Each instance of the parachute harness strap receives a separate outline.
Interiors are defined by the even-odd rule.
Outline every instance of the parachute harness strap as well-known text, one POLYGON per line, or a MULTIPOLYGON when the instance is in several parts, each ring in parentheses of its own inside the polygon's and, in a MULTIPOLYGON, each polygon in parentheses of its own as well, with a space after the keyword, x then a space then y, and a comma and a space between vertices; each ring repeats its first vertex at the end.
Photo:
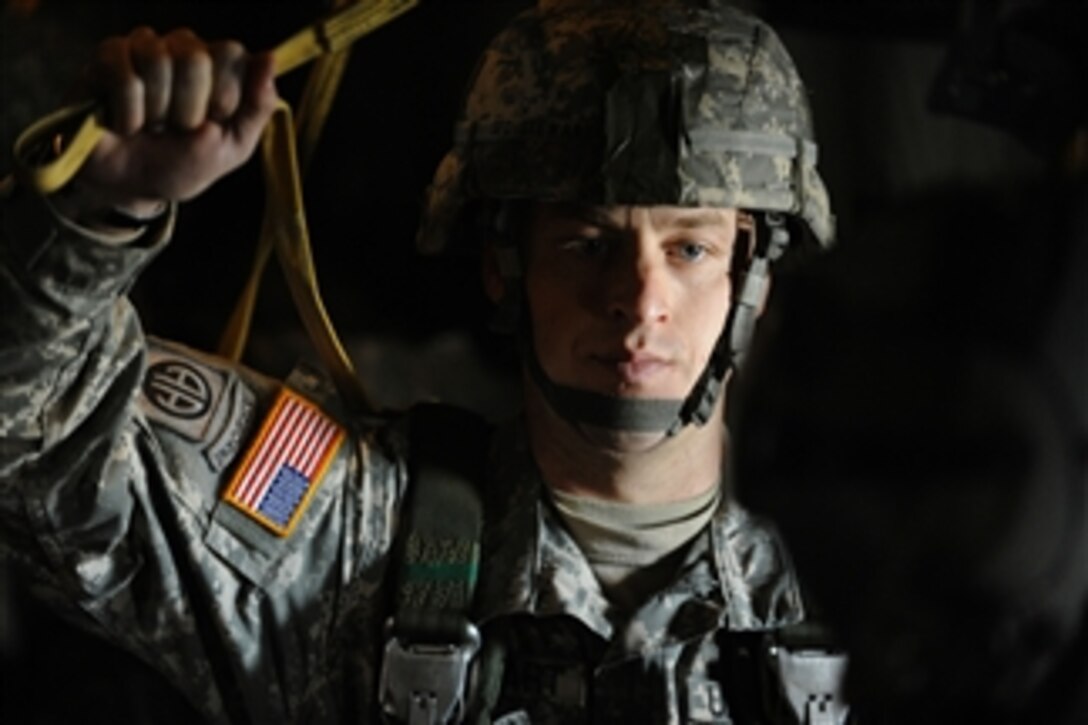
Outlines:
MULTIPOLYGON (((319 292, 303 205, 301 179, 293 115, 289 106, 281 101, 265 131, 262 143, 267 195, 261 233, 251 272, 219 344, 220 353, 237 362, 245 347, 263 271, 273 250, 277 253, 295 304, 308 334, 341 393, 353 409, 365 412, 372 408, 325 309, 319 292)), ((420 0, 335 0, 339 10, 288 38, 272 51, 276 76, 316 59, 322 59, 309 80, 302 104, 302 134, 304 157, 308 162, 333 99, 352 43, 416 6, 420 0)), ((14 149, 15 175, 21 183, 43 195, 59 191, 76 175, 106 132, 101 107, 93 100, 63 108, 34 123, 17 138, 14 149), (58 157, 40 164, 34 152, 59 129, 79 122, 78 128, 58 157)))
POLYGON ((409 419, 410 458, 409 471, 412 485, 404 506, 393 558, 396 581, 393 612, 386 625, 386 640, 379 681, 379 698, 384 717, 393 722, 427 725, 461 722, 473 699, 471 684, 473 663, 482 645, 482 636, 472 620, 485 516, 484 491, 486 464, 492 427, 477 414, 441 404, 421 404, 412 409, 409 419))

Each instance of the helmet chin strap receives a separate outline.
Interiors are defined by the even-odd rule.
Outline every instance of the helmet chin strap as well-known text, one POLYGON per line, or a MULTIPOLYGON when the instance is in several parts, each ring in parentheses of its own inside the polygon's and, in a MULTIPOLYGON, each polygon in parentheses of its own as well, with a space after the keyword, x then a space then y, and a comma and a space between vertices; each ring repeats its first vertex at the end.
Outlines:
POLYGON ((640 433, 667 432, 677 418, 685 401, 681 399, 643 399, 627 398, 588 391, 557 383, 546 374, 541 365, 531 342, 526 342, 524 355, 529 374, 551 408, 562 418, 570 423, 586 425, 613 431, 640 433))
POLYGON ((711 419, 730 369, 739 367, 753 335, 757 318, 769 288, 771 263, 782 255, 789 243, 789 234, 782 214, 766 213, 764 217, 769 231, 763 244, 757 238, 751 261, 743 275, 722 331, 700 376, 685 399, 626 398, 579 389, 553 381, 542 368, 529 333, 523 346, 523 356, 532 379, 552 409, 565 420, 576 425, 586 425, 617 432, 644 433, 661 433, 671 438, 688 424, 703 425, 711 419))

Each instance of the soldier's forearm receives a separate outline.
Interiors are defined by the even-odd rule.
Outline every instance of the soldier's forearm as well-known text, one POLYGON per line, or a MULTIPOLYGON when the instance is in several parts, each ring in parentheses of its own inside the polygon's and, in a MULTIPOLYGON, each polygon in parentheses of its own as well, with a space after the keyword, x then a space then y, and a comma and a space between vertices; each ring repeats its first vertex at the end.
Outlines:
POLYGON ((152 226, 120 235, 97 233, 60 218, 45 200, 26 194, 18 194, 0 208, 0 310, 0 381, 0 441, 50 439, 49 427, 94 403, 84 399, 74 408, 76 398, 104 395, 116 367, 107 357, 131 358, 140 343, 138 325, 130 306, 120 300, 137 275, 165 244, 172 221, 170 214, 152 226), (110 347, 122 334, 128 339, 124 345, 110 347))

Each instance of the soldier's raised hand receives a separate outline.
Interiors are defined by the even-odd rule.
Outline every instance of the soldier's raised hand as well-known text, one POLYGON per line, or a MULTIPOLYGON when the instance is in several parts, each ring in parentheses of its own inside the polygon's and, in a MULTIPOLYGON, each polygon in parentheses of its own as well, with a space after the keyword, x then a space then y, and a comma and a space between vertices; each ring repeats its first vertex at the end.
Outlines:
POLYGON ((160 35, 144 26, 124 36, 110 38, 100 43, 90 77, 91 87, 104 107, 107 133, 74 181, 68 201, 83 215, 116 207, 136 216, 164 201, 185 201, 198 195, 217 180, 240 166, 251 156, 277 101, 270 53, 251 55, 235 41, 206 42, 186 28, 160 35))

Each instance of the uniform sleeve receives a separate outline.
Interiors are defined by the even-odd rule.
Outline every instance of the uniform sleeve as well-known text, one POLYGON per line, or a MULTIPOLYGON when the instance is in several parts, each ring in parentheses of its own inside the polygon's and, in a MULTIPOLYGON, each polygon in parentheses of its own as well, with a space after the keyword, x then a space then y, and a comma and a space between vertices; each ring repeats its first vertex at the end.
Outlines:
POLYGON ((404 479, 402 467, 362 436, 346 435, 290 536, 274 535, 224 502, 222 495, 257 433, 280 384, 195 352, 147 339, 124 292, 165 245, 173 216, 124 244, 109 244, 54 216, 42 199, 26 195, 3 206, 0 274, 0 552, 31 572, 38 594, 79 624, 134 652, 160 670, 215 722, 332 721, 341 707, 338 629, 363 600, 376 598, 404 479))
MULTIPOLYGON (((43 200, 17 192, 17 197, 2 208, 3 237, 0 241, 0 394, 0 494, 3 507, 5 540, 32 527, 48 527, 56 544, 59 537, 84 537, 108 548, 109 533, 94 520, 83 530, 73 529, 68 523, 116 492, 110 487, 76 498, 63 495, 72 481, 45 481, 42 473, 63 468, 78 476, 111 466, 111 460, 101 458, 115 442, 142 368, 142 337, 137 318, 122 293, 164 245, 169 232, 169 221, 134 243, 113 245, 81 235, 52 215, 43 200), (68 503, 85 511, 68 510, 68 503)), ((47 544, 46 556, 54 556, 53 546, 47 544)))

